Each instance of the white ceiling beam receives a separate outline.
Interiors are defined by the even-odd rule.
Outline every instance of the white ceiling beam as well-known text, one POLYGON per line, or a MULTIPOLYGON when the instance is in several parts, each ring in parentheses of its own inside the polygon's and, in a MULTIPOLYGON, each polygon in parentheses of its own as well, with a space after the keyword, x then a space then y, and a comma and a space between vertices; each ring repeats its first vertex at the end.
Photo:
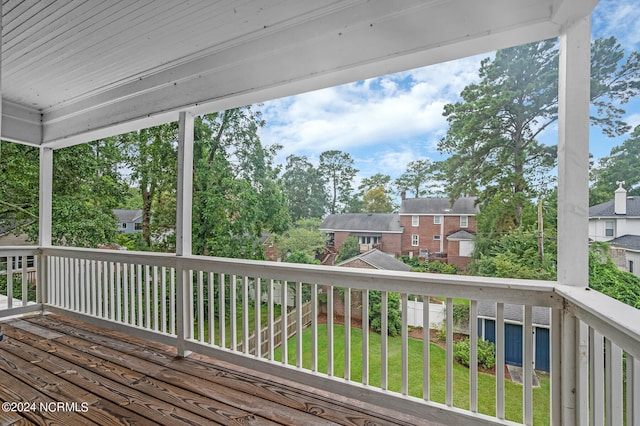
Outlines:
POLYGON ((22 106, 3 99, 2 102, 2 122, 1 135, 3 140, 11 141, 34 146, 39 146, 42 141, 42 116, 39 111, 22 106))

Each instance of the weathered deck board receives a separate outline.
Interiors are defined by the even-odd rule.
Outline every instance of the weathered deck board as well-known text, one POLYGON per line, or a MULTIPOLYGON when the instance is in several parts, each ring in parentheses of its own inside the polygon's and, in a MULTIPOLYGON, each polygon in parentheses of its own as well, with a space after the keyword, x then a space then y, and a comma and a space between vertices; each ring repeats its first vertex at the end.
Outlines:
POLYGON ((397 413, 383 413, 361 402, 350 404, 349 400, 295 387, 289 387, 286 381, 278 382, 261 374, 203 357, 177 358, 173 348, 53 315, 10 320, 2 325, 7 341, 0 343, 0 370, 9 380, 0 380, 0 400, 5 401, 41 401, 88 402, 88 413, 0 413, 0 424, 114 424, 233 424, 260 425, 291 424, 392 425, 417 423, 397 413))

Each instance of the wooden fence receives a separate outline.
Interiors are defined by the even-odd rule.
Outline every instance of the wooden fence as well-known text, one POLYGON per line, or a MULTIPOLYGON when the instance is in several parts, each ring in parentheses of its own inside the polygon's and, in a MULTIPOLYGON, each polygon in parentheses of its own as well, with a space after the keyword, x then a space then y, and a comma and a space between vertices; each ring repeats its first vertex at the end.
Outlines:
MULTIPOLYGON (((274 320, 273 329, 273 344, 274 350, 282 344, 283 335, 282 330, 282 316, 281 316, 274 320)), ((297 308, 293 309, 287 313, 287 339, 295 335, 297 327, 297 308)), ((302 315, 302 328, 305 328, 311 324, 312 320, 312 309, 311 302, 309 301, 301 305, 302 315)), ((269 327, 264 327, 261 331, 260 335, 261 349, 261 354, 264 356, 268 354, 270 341, 269 340, 269 327)), ((249 354, 255 354, 255 333, 248 337, 249 354)), ((237 350, 242 351, 242 342, 239 342, 237 350)))

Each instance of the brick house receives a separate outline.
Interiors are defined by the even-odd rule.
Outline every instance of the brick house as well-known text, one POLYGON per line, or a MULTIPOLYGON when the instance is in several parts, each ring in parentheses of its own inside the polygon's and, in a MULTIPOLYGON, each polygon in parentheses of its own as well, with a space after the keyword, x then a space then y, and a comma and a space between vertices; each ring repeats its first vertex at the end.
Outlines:
POLYGON ((397 256, 401 255, 401 241, 403 229, 400 225, 400 216, 396 214, 378 213, 353 213, 349 214, 334 214, 328 215, 320 226, 320 230, 327 233, 329 244, 337 251, 348 236, 354 236, 358 238, 360 245, 360 252, 363 253, 375 248, 383 252, 397 256))
POLYGON ((400 219, 400 225, 404 230, 401 240, 401 254, 424 257, 432 260, 436 259, 465 269, 471 258, 470 257, 473 250, 473 237, 477 230, 476 215, 478 211, 475 197, 462 197, 451 204, 448 198, 403 198, 399 213, 400 219))

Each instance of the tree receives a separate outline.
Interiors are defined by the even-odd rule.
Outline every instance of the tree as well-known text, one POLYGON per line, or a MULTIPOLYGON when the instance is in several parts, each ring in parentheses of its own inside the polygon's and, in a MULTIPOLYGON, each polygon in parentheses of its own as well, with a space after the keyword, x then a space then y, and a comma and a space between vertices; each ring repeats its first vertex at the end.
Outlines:
MULTIPOLYGON (((325 233, 319 230, 320 223, 320 219, 303 219, 294 223, 293 226, 281 235, 277 235, 275 245, 281 258, 286 259, 290 255, 296 253, 303 253, 310 258, 314 258, 317 254, 322 252, 325 248, 327 240, 325 233)), ((296 262, 299 263, 309 263, 307 262, 296 262)))
POLYGON ((609 156, 601 159, 596 167, 592 169, 591 176, 593 183, 590 192, 590 205, 594 205, 607 201, 613 198, 614 191, 618 188, 617 182, 625 181, 625 188, 627 188, 627 194, 631 196, 640 196, 640 124, 634 130, 630 137, 619 146, 614 147, 611 151, 609 156))
POLYGON ((350 236, 345 239, 343 243, 338 250, 338 255, 335 261, 338 263, 356 256, 360 254, 359 242, 357 237, 354 236, 350 236))
POLYGON ((390 188, 391 176, 380 173, 376 173, 376 174, 370 177, 366 177, 362 179, 361 183, 358 188, 361 194, 365 194, 369 191, 375 188, 382 187, 386 192, 390 192, 390 188))
POLYGON ((328 183, 330 204, 329 210, 331 214, 339 213, 344 210, 345 206, 349 204, 353 190, 352 185, 353 179, 358 170, 353 167, 354 162, 349 154, 338 150, 330 150, 321 153, 319 168, 324 180, 328 183))
POLYGON ((364 212, 371 213, 388 213, 393 212, 394 209, 391 197, 388 194, 383 186, 379 186, 369 190, 364 196, 363 199, 364 206, 363 207, 364 212))
MULTIPOLYGON (((443 172, 447 179, 446 189, 452 199, 465 195, 480 195, 480 203, 493 199, 499 194, 502 198, 514 200, 516 211, 514 226, 521 225, 523 199, 536 197, 541 189, 550 183, 544 179, 555 165, 556 148, 542 144, 537 140, 541 133, 557 120, 558 48, 556 40, 547 40, 497 51, 494 59, 483 59, 479 72, 480 82, 465 87, 461 94, 463 101, 445 106, 444 114, 450 125, 447 135, 438 143, 439 151, 451 155, 443 164, 443 172)), ((592 122, 600 126, 607 135, 622 135, 628 128, 620 118, 625 111, 616 105, 623 104, 640 91, 640 55, 635 51, 621 64, 624 53, 613 37, 594 41, 592 49, 592 67, 591 100, 594 107, 592 122)))
POLYGON ((148 246, 152 246, 152 223, 157 229, 156 236, 164 235, 175 228, 175 219, 177 175, 177 123, 170 123, 121 135, 117 138, 128 148, 128 167, 132 170, 131 177, 140 192, 142 203, 142 234, 143 240, 148 246), (173 213, 157 215, 155 211, 156 206, 164 211, 173 213))
POLYGON ((194 216, 193 238, 194 253, 215 256, 261 259, 264 255, 260 241, 263 232, 283 233, 288 227, 290 219, 286 207, 285 197, 276 182, 279 171, 273 165, 273 158, 279 147, 262 147, 257 131, 264 123, 259 112, 249 106, 207 115, 197 119, 194 135, 194 216))
POLYGON ((320 218, 324 216, 328 202, 321 173, 305 156, 289 155, 287 161, 284 172, 281 179, 283 191, 285 192, 287 200, 287 206, 293 222, 303 218, 320 218))
POLYGON ((434 164, 428 159, 422 159, 409 162, 406 171, 399 177, 395 180, 394 184, 400 194, 409 190, 413 192, 415 199, 425 195, 429 192, 426 188, 427 183, 433 180, 434 164))

